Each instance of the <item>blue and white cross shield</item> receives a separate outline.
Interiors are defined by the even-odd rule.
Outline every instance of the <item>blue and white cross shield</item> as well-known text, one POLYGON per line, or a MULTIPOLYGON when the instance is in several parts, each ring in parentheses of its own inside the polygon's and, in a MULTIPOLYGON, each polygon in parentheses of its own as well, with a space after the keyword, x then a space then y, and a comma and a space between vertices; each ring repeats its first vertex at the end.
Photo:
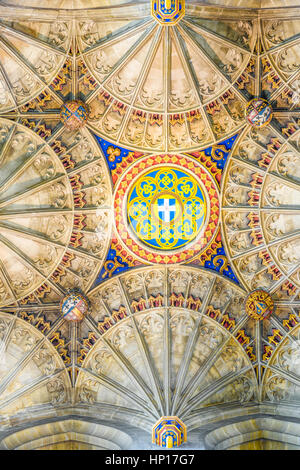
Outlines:
POLYGON ((174 220, 174 219, 176 215, 176 199, 174 198, 162 197, 157 199, 156 204, 156 211, 158 216, 163 222, 168 223, 174 220))

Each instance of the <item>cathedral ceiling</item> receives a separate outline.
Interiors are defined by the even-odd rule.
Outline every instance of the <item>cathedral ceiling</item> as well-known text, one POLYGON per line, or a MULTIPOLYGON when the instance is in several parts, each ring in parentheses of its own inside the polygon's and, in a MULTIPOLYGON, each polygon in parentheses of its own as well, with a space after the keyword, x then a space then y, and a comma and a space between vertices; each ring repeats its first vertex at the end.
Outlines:
MULTIPOLYGON (((214 409, 231 410, 263 403, 266 407, 285 403, 291 415, 300 399, 299 347, 300 343, 299 191, 300 9, 264 10, 223 8, 227 2, 186 3, 186 16, 173 26, 162 25, 151 15, 150 2, 102 1, 91 0, 86 11, 79 13, 83 2, 54 1, 46 13, 30 0, 26 2, 1 2, 0 37, 0 429, 6 436, 1 445, 7 448, 60 448, 63 435, 68 436, 68 448, 93 448, 124 448, 133 445, 131 436, 117 426, 119 421, 151 433, 152 424, 164 415, 179 415, 191 431, 199 428, 199 418, 215 420, 214 409), (164 224, 157 238, 148 235, 159 228, 148 223, 149 200, 157 201, 160 194, 165 194, 164 207, 170 218, 170 203, 175 217, 184 203, 193 216, 192 223, 171 230, 164 224), (244 309, 248 293, 261 288, 271 295, 275 306, 271 317, 260 322, 249 317, 244 309), (69 322, 62 314, 63 299, 74 288, 88 299, 88 313, 80 323, 69 322), (273 113, 260 129, 244 117, 249 100, 259 96, 268 101, 273 113), (69 420, 40 424, 41 418, 69 417, 72 409, 82 416, 96 413, 106 422, 96 424, 69 420), (29 412, 37 427, 31 444, 27 433, 9 435, 9 428, 28 423, 29 412), (75 99, 81 102, 81 115, 63 105, 75 99)), ((222 431, 216 430, 207 436, 207 447, 222 446, 222 431)), ((257 448, 263 439, 275 440, 268 424, 255 438, 257 448)), ((247 423, 236 445, 246 445, 253 422, 247 423)), ((236 432, 228 427, 234 441, 236 432)))

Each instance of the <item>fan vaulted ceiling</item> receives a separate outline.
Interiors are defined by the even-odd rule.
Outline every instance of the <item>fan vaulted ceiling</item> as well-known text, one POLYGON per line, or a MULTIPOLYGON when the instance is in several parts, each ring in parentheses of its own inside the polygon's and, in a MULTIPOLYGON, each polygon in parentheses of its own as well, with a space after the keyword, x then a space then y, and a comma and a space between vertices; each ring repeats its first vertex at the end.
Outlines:
POLYGON ((151 448, 151 427, 163 415, 178 415, 187 426, 189 448, 299 448, 300 352, 300 258, 299 122, 300 114, 300 9, 292 2, 229 2, 186 2, 186 16, 174 26, 163 26, 151 16, 151 1, 44 2, 42 9, 37 1, 18 2, 13 0, 0 2, 0 445, 6 449, 108 449, 151 448), (168 249, 151 248, 135 235, 127 219, 126 200, 153 168, 165 168, 179 176, 198 180, 206 211, 202 221, 206 230, 187 247, 168 249), (251 290, 266 289, 275 301, 274 314, 261 323, 250 318, 245 311, 245 299, 251 290), (89 299, 89 312, 80 324, 69 322, 61 314, 61 301, 70 289, 78 288, 89 299), (272 122, 259 130, 245 120, 245 106, 256 95, 268 100, 273 110, 272 122), (61 105, 76 98, 88 105, 87 123, 78 130, 68 130, 61 120, 61 105))

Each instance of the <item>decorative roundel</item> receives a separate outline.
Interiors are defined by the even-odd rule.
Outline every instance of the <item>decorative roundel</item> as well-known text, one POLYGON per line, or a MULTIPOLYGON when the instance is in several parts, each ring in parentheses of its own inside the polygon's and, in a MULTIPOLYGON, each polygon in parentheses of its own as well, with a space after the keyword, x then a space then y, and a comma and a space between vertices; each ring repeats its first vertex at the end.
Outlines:
POLYGON ((86 105, 82 101, 78 100, 74 100, 72 101, 68 101, 63 104, 60 115, 61 122, 63 123, 68 130, 74 131, 82 128, 85 124, 88 118, 88 109, 86 105))
POLYGON ((171 448, 179 446, 187 441, 187 429, 185 424, 176 416, 163 416, 155 423, 152 429, 152 443, 167 448, 171 448))
POLYGON ((245 304, 246 313, 252 318, 256 320, 261 320, 268 319, 272 313, 274 308, 274 302, 272 298, 269 293, 261 289, 257 289, 249 294, 246 299, 245 304))
POLYGON ((84 317, 88 310, 89 303, 86 297, 78 290, 74 289, 75 290, 69 292, 62 300, 60 306, 62 315, 66 320, 71 321, 77 322, 82 321, 84 317))
POLYGON ((185 13, 185 0, 152 0, 152 15, 160 24, 167 25, 173 25, 180 21, 179 20, 183 18, 185 13))
POLYGON ((160 155, 153 157, 147 157, 140 160, 127 171, 117 184, 115 195, 115 216, 116 230, 123 245, 141 259, 154 263, 178 263, 183 262, 199 253, 209 243, 217 228, 219 216, 219 204, 217 188, 213 180, 207 171, 195 161, 186 157, 174 155, 160 155))
POLYGON ((270 105, 267 100, 260 98, 255 98, 248 102, 246 109, 246 118, 249 123, 253 126, 257 128, 261 128, 267 125, 272 119, 272 109, 270 105))
POLYGON ((144 243, 153 248, 165 250, 181 248, 191 242, 198 234, 202 228, 206 217, 206 208, 207 204, 203 190, 195 178, 185 171, 182 171, 175 167, 168 166, 163 168, 156 168, 145 173, 132 186, 127 199, 127 209, 130 226, 137 237, 144 243))

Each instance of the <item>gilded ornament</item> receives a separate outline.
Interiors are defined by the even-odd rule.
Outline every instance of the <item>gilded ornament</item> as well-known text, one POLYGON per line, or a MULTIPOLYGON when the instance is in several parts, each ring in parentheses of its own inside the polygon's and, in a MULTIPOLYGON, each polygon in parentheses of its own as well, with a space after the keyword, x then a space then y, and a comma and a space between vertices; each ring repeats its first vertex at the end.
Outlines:
POLYGON ((162 447, 170 448, 177 447, 186 442, 187 438, 187 434, 186 425, 176 416, 163 416, 156 422, 152 429, 152 443, 156 444, 162 447))
POLYGON ((252 126, 256 128, 260 128, 264 127, 269 124, 272 119, 273 114, 272 113, 272 109, 270 105, 267 100, 260 98, 255 98, 247 103, 245 113, 246 119, 252 126))
POLYGON ((274 307, 274 302, 272 298, 269 293, 261 289, 257 289, 252 292, 248 295, 246 299, 245 304, 246 313, 252 318, 256 320, 261 320, 268 319, 271 315, 273 311, 274 307))

